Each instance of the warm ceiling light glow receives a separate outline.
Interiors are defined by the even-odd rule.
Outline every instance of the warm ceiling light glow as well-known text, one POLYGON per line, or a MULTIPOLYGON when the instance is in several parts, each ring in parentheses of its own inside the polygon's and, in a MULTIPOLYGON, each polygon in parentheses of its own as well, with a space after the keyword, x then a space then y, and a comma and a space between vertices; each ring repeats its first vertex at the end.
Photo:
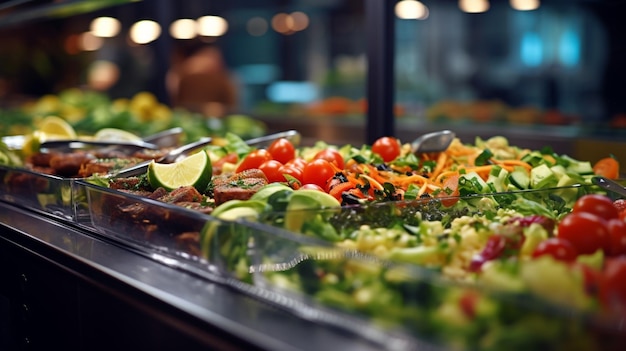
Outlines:
POLYGON ((217 16, 204 16, 197 19, 197 31, 199 35, 206 36, 216 37, 224 35, 228 29, 228 22, 224 18, 217 16))
POLYGON ((249 34, 253 36, 261 36, 265 34, 267 32, 268 28, 268 24, 266 20, 264 18, 260 17, 253 17, 247 21, 246 28, 249 34))
POLYGON ((510 0, 510 4, 513 9, 521 11, 528 11, 535 10, 540 7, 540 1, 538 0, 510 0))
POLYGON ((119 33, 121 29, 121 25, 120 21, 115 18, 109 17, 98 17, 93 20, 90 24, 90 30, 94 36, 100 37, 107 38, 115 37, 119 33))
POLYGON ((459 8, 463 11, 467 13, 480 13, 485 12, 489 9, 490 5, 488 0, 459 0, 459 8))
POLYGON ((284 34, 293 34, 294 32, 301 31, 307 28, 309 24, 309 17, 305 13, 296 11, 290 14, 283 13, 279 13, 273 16, 271 23, 272 23, 272 27, 276 32, 284 34))
POLYGON ((290 29, 289 22, 293 20, 291 20, 289 15, 285 13, 279 13, 275 15, 274 15, 271 22, 272 23, 272 27, 276 32, 281 33, 285 33, 289 32, 290 29))
POLYGON ((102 38, 94 36, 91 32, 84 32, 80 37, 79 42, 79 46, 82 50, 87 51, 93 51, 97 50, 101 48, 103 44, 103 42, 102 38))
POLYGON ((426 19, 429 15, 429 10, 424 4, 419 1, 413 0, 401 0, 396 4, 395 9, 395 13, 398 18, 403 19, 417 19, 421 20, 426 19))
POLYGON ((291 12, 290 18, 291 16, 291 29, 294 31, 301 31, 307 28, 309 24, 309 18, 306 14, 302 12, 297 11, 292 13, 291 12))
POLYGON ((191 39, 197 36, 196 27, 196 21, 192 19, 179 19, 175 21, 170 25, 169 31, 172 37, 176 39, 191 39))
POLYGON ((146 44, 151 42, 155 40, 159 37, 161 33, 161 29, 160 25, 156 22, 151 20, 142 20, 133 24, 130 30, 129 34, 132 41, 138 44, 146 44))

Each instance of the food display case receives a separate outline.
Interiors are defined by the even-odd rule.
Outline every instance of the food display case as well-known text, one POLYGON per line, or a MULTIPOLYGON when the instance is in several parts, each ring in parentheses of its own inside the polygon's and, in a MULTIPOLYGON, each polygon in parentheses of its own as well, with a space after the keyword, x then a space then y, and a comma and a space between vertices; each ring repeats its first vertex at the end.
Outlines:
MULTIPOLYGON (((423 263, 454 255, 447 250, 462 238, 445 231, 432 236, 433 248, 418 246, 396 251, 354 249, 354 240, 373 225, 370 216, 401 223, 408 232, 433 231, 457 219, 508 210, 514 202, 539 204, 561 219, 583 195, 591 193, 614 196, 591 183, 592 170, 569 176, 585 182, 557 182, 541 189, 487 190, 478 195, 454 194, 372 204, 359 203, 318 210, 246 212, 234 219, 104 186, 100 179, 51 175, 13 165, 0 165, 0 279, 7 284, 0 284, 0 349, 15 350, 50 348, 78 349, 149 348, 300 350, 339 349, 343 350, 556 349, 619 349, 625 338, 621 318, 599 307, 600 302, 582 297, 577 290, 563 292, 563 301, 548 294, 529 277, 523 288, 505 275, 493 275, 489 284, 447 278, 445 268, 423 263), (313 226, 308 232, 288 225, 287 215, 313 226), (339 243, 337 228, 353 230, 355 236, 339 243), (465 209, 446 205, 447 201, 467 203, 465 209)), ((431 5, 431 23, 457 18, 451 9, 464 8, 463 1, 426 2, 365 0, 347 5, 358 15, 352 16, 337 2, 271 2, 294 22, 300 7, 312 12, 319 21, 305 50, 301 47, 296 26, 287 30, 277 42, 260 41, 281 47, 285 56, 270 65, 229 57, 239 64, 245 100, 257 96, 263 87, 272 101, 246 100, 241 112, 254 117, 234 114, 197 123, 198 114, 164 107, 169 99, 166 61, 172 42, 162 38, 151 44, 149 91, 137 94, 131 101, 110 100, 103 94, 71 89, 58 96, 47 95, 24 108, 31 114, 60 112, 78 128, 104 127, 110 121, 143 135, 180 124, 191 139, 207 132, 221 139, 227 130, 248 137, 291 129, 301 131, 305 147, 318 142, 359 145, 370 143, 384 135, 395 135, 405 142, 427 132, 452 128, 464 142, 503 134, 512 145, 533 149, 551 148, 540 155, 565 154, 592 161, 609 153, 622 160, 622 131, 606 129, 608 110, 585 109, 592 117, 586 120, 570 115, 548 123, 549 110, 507 106, 496 101, 467 100, 467 91, 441 92, 442 86, 422 87, 426 73, 403 63, 439 60, 446 50, 425 58, 419 51, 439 48, 422 35, 427 45, 412 49, 408 45, 420 32, 441 29, 404 23, 397 3, 431 5), (311 92, 310 76, 321 72, 312 60, 305 60, 308 74, 303 77, 294 56, 332 50, 338 70, 326 72, 323 94, 316 90, 315 99, 299 100, 284 91, 311 92), (339 33, 367 33, 367 46, 359 35, 354 48, 346 45, 347 35, 325 48, 319 23, 327 23, 339 33), (338 18, 327 15, 325 9, 337 9, 338 18), (275 82, 277 65, 285 70, 275 82), (369 62, 366 70, 361 63, 364 56, 369 62)), ((142 1, 84 1, 7 1, 0 5, 0 28, 74 16, 85 23, 84 13, 110 14, 111 8, 134 19, 142 1)), ((555 68, 553 85, 568 85, 565 70, 577 79, 597 84, 586 72, 598 58, 591 54, 580 67, 570 61, 580 50, 577 33, 568 32, 569 19, 591 21, 579 12, 587 5, 579 4, 555 36, 561 38, 561 52, 552 55, 564 66, 555 68)), ((539 71, 548 66, 536 62, 544 34, 534 35, 534 18, 512 14, 493 1, 493 10, 531 33, 519 39, 521 63, 514 63, 540 83, 526 82, 531 90, 544 83, 539 71)), ((457 76, 443 77, 445 70, 432 63, 433 81, 460 86, 503 83, 459 51, 444 65, 457 76)), ((259 19, 257 6, 235 1, 226 5, 194 5, 193 11, 259 19)), ((143 1, 154 10, 148 16, 164 24, 171 20, 173 4, 165 0, 143 1)), ((587 96, 597 108, 598 89, 611 89, 610 85, 589 91, 558 90, 564 95, 587 96)), ((254 22, 237 22, 232 32, 254 36, 254 22)), ((489 26, 474 26, 480 12, 462 22, 477 36, 489 26)), ((34 136, 26 121, 20 130, 1 127, 2 132, 34 136)), ((11 105, 24 97, 6 93, 0 86, 3 105, 11 105)), ((3 116, 24 122, 22 110, 12 110, 3 116)), ((615 4, 608 1, 593 10, 603 14, 615 4)), ((551 1, 549 14, 568 5, 551 1)), ((461 51, 466 49, 457 37, 447 38, 461 51)), ((117 86, 106 92, 112 97, 126 91, 117 86)), ((563 281, 580 283, 582 271, 563 281)), ((578 108, 551 100, 549 107, 578 108)), ((528 92, 530 101, 542 100, 543 94, 528 92)), ((610 107, 617 117, 609 122, 617 124, 621 106, 610 107)), ((551 272, 554 266, 529 266, 551 272)), ((506 57, 496 47, 494 57, 506 57)), ((592 255, 584 259, 594 263, 599 259, 592 255)))

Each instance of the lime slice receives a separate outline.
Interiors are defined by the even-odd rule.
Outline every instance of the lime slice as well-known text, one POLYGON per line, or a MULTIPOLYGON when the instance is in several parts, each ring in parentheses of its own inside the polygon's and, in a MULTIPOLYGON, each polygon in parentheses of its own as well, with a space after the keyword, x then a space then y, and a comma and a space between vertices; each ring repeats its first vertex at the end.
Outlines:
POLYGON ((133 141, 141 141, 140 137, 130 132, 121 129, 113 128, 104 128, 99 130, 94 134, 93 139, 99 141, 104 141, 115 142, 122 141, 120 142, 133 141))
POLYGON ((56 116, 46 116, 41 122, 37 130, 40 134, 40 140, 42 136, 45 140, 58 139, 76 139, 77 135, 74 129, 68 122, 61 118, 56 116))
POLYGON ((178 162, 167 164, 163 164, 152 161, 149 165, 147 173, 149 183, 154 188, 162 187, 168 190, 173 190, 183 186, 194 186, 199 192, 204 192, 210 181, 212 176, 212 167, 208 156, 205 151, 200 151, 178 162))

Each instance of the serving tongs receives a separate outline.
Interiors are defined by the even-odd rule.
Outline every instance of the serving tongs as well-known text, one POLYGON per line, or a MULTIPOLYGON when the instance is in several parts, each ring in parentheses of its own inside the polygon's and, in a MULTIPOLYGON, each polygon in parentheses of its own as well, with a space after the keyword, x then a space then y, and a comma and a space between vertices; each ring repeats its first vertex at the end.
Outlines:
MULTIPOLYGON (((212 139, 209 137, 205 137, 200 139, 197 141, 172 150, 165 155, 155 160, 155 162, 164 163, 173 163, 190 153, 211 143, 212 139)), ((289 131, 280 132, 259 137, 246 140, 246 144, 253 147, 264 147, 268 146, 274 141, 281 138, 284 138, 291 141, 294 145, 298 145, 300 142, 301 136, 296 130, 287 130, 289 131)), ((108 175, 111 177, 130 177, 145 173, 152 160, 148 160, 123 169, 118 172, 108 175)))
MULTIPOLYGON (((40 144, 40 150, 44 152, 52 150, 63 151, 69 151, 85 149, 102 148, 113 148, 134 151, 145 149, 154 150, 162 148, 173 147, 179 145, 183 130, 181 127, 175 127, 145 137, 137 141, 101 140, 79 139, 62 139, 45 141, 40 144)), ((11 136, 3 136, 0 140, 11 150, 22 150, 27 138, 25 135, 13 135, 11 136)))
POLYGON ((288 131, 279 132, 255 138, 245 140, 245 143, 250 146, 261 148, 267 147, 276 140, 283 138, 288 140, 295 145, 299 145, 301 140, 301 134, 295 130, 286 130, 288 131))
POLYGON ((82 140, 78 139, 76 140, 64 139, 62 140, 50 140, 42 142, 39 148, 41 152, 48 152, 53 150, 58 151, 63 151, 67 152, 77 150, 87 150, 96 148, 110 148, 118 150, 122 150, 131 152, 144 149, 153 150, 157 150, 160 148, 158 145, 140 140, 134 141, 117 141, 95 140, 82 140))
POLYGON ((617 195, 621 198, 626 198, 626 187, 615 181, 605 177, 601 176, 595 176, 592 178, 592 182, 597 185, 613 194, 617 195))
POLYGON ((203 137, 196 141, 171 150, 164 155, 154 160, 147 160, 113 173, 109 174, 109 177, 127 177, 134 176, 145 173, 148 169, 149 164, 154 161, 160 163, 173 163, 177 161, 194 151, 204 147, 212 142, 212 137, 203 137))

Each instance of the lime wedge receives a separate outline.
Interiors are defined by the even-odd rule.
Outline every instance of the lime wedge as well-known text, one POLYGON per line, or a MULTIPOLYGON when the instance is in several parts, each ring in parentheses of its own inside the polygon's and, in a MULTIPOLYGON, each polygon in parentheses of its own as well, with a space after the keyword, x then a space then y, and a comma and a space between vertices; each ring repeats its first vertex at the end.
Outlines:
POLYGON ((93 139, 99 141, 117 142, 120 141, 124 142, 129 141, 141 141, 140 137, 130 132, 121 129, 113 128, 104 128, 99 130, 94 134, 93 139))
POLYGON ((163 164, 152 161, 149 165, 147 173, 148 180, 153 188, 163 187, 168 190, 173 190, 183 186, 194 186, 199 192, 204 192, 210 181, 212 176, 212 167, 208 156, 205 151, 200 151, 180 161, 169 164, 163 164))

